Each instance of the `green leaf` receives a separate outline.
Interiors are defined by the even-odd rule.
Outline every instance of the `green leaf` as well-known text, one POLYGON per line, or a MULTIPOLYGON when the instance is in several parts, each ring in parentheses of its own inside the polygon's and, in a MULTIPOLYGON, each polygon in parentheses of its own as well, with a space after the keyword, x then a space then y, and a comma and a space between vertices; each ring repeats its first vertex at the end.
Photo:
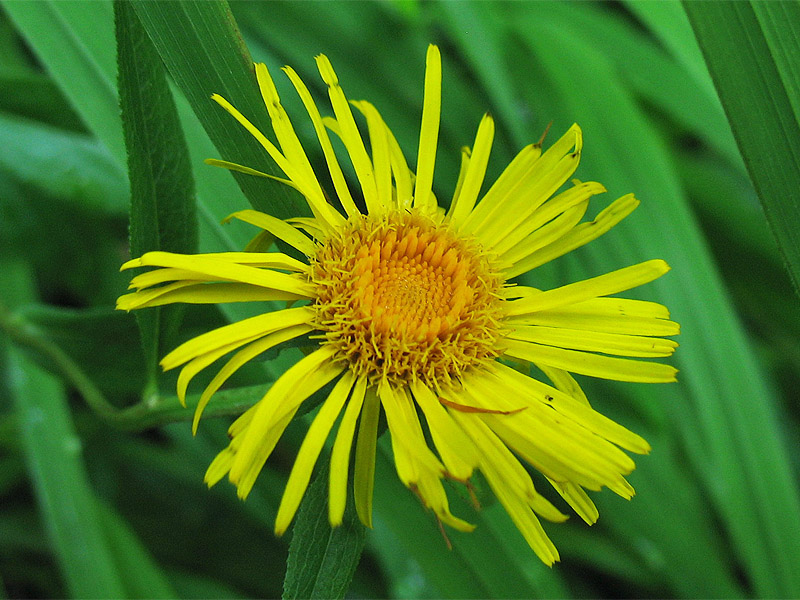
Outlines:
POLYGON ((50 195, 90 209, 112 214, 125 214, 129 196, 125 173, 103 145, 87 135, 61 129, 26 119, 0 113, 0 167, 13 175, 23 183, 41 190, 50 195))
POLYGON ((472 533, 461 533, 448 528, 444 531, 452 541, 452 550, 448 551, 447 541, 432 514, 424 510, 418 498, 398 480, 388 436, 384 436, 378 443, 374 504, 375 514, 374 519, 376 542, 373 546, 382 563, 400 566, 413 560, 414 564, 408 577, 422 578, 432 589, 432 597, 455 598, 556 598, 569 596, 559 568, 549 569, 537 559, 498 502, 477 512, 455 493, 449 493, 454 514, 478 526, 472 533))
POLYGON ((27 69, 23 70, 0 66, 0 87, 8 92, 0 96, 0 110, 45 123, 60 128, 75 132, 85 133, 86 129, 83 123, 53 81, 46 74, 27 69))
MULTIPOLYGON (((441 2, 435 6, 443 12, 440 19, 447 27, 469 61, 497 108, 500 123, 510 124, 517 121, 519 114, 517 97, 508 70, 502 66, 503 55, 502 48, 503 44, 502 31, 496 11, 490 4, 481 2, 441 2)), ((510 135, 516 145, 524 145, 527 141, 523 140, 518 129, 510 128, 510 135)))
POLYGON ((683 67, 688 75, 699 88, 699 94, 712 99, 715 95, 713 84, 708 76, 708 70, 690 24, 679 2, 675 0, 656 2, 637 0, 623 0, 626 6, 664 46, 669 52, 683 67))
MULTIPOLYGON (((16 316, 36 335, 58 346, 91 380, 99 389, 115 398, 134 396, 140 393, 145 379, 145 372, 140 349, 133 341, 138 334, 134 321, 130 316, 111 308, 75 309, 37 304, 29 304, 16 311, 16 316), (104 352, 97 352, 97 347, 102 347, 104 352)), ((43 366, 48 367, 48 363, 44 361, 43 366)))
MULTIPOLYGON (((81 453, 83 447, 72 423, 66 392, 61 382, 38 366, 9 342, 9 338, 0 333, 0 366, 5 367, 2 380, 7 381, 20 434, 21 449, 28 466, 28 473, 36 496, 39 512, 48 532, 53 553, 61 571, 70 596, 90 598, 122 597, 126 595, 110 549, 98 511, 97 499, 90 484, 81 453)), ((7 309, 18 309, 36 299, 32 275, 27 265, 21 261, 3 260, 0 266, 0 288, 2 329, 7 332, 15 325, 7 309)))
MULTIPOLYGON (((228 114, 209 97, 215 93, 222 95, 266 135, 271 131, 270 121, 256 82, 252 61, 226 3, 193 1, 175 2, 153 2, 136 0, 132 4, 170 73, 185 95, 224 160, 238 163, 274 175, 283 176, 256 140, 228 114)), ((284 186, 269 179, 233 173, 244 194, 254 207, 280 217, 301 215, 299 196, 284 186)))
POLYGON ((120 103, 125 134, 131 190, 131 255, 137 257, 146 252, 155 250, 190 253, 196 251, 197 239, 197 227, 194 199, 194 187, 188 151, 176 108, 166 78, 166 72, 160 59, 129 3, 115 2, 117 31, 120 103))
POLYGON ((41 511, 48 528, 55 552, 71 596, 82 598, 122 597, 126 595, 97 511, 96 499, 89 483, 80 454, 81 444, 74 431, 67 405, 66 393, 59 382, 13 349, 9 353, 9 370, 17 408, 19 412, 23 445, 41 511))
POLYGON ((796 192, 800 187, 800 88, 797 57, 800 53, 800 4, 787 2, 713 2, 703 3, 685 2, 684 6, 701 47, 746 165, 784 259, 796 290, 800 295, 800 200, 796 192))
MULTIPOLYGON (((643 203, 636 213, 612 233, 566 260, 576 276, 584 276, 588 264, 594 274, 610 267, 658 256, 665 258, 674 270, 650 287, 647 297, 665 303, 682 327, 676 362, 681 369, 681 385, 643 390, 638 402, 643 408, 659 400, 670 409, 675 435, 684 441, 685 449, 725 527, 724 531, 755 589, 756 596, 796 596, 798 571, 791 566, 800 562, 795 541, 800 535, 800 505, 779 425, 779 406, 750 347, 692 217, 660 139, 615 76, 611 63, 590 45, 556 28, 542 28, 528 38, 534 54, 545 68, 555 91, 550 100, 552 113, 560 115, 562 125, 576 119, 584 129, 585 145, 579 175, 596 178, 608 187, 613 197, 635 190, 643 203)), ((662 558, 669 561, 666 575, 684 577, 689 573, 710 591, 719 583, 707 570, 693 568, 704 554, 690 551, 703 543, 678 545, 670 538, 660 538, 672 547, 662 558)), ((688 525, 680 530, 700 538, 719 529, 706 524, 699 530, 688 525)), ((658 515, 651 512, 650 520, 640 519, 644 526, 658 515)), ((659 540, 656 527, 651 538, 659 540)))
MULTIPOLYGON (((114 170, 123 176, 126 157, 116 86, 116 45, 114 41, 114 17, 111 0, 97 0, 91 4, 72 0, 62 2, 8 3, 9 11, 14 13, 14 22, 55 80, 92 133, 105 143, 117 165, 114 170), (63 67, 64 56, 73 56, 75 62, 63 67), (114 114, 114 120, 99 119, 103 114, 114 114), (113 142, 115 128, 118 132, 119 142, 113 142)), ((243 248, 252 235, 246 228, 222 227, 220 223, 222 219, 243 206, 241 197, 229 174, 220 169, 207 166, 201 162, 216 151, 184 99, 180 96, 177 100, 179 113, 185 129, 198 189, 198 210, 201 246, 208 250, 235 250, 243 248)))
MULTIPOLYGON (((628 5, 641 13, 654 13, 648 24, 670 23, 664 34, 672 36, 666 45, 669 52, 645 31, 630 26, 630 22, 622 15, 591 3, 540 3, 532 7, 542 19, 552 20, 554 25, 580 37, 592 39, 595 45, 601 47, 624 83, 636 97, 640 97, 674 119, 677 129, 671 122, 666 125, 673 134, 682 134, 686 130, 706 143, 744 172, 744 166, 723 110, 715 91, 708 78, 707 72, 685 16, 676 3, 664 2, 632 2, 628 5), (689 28, 688 49, 684 28, 689 28), (679 61, 669 53, 688 58, 679 61), (677 18, 672 14, 677 6, 677 18)), ((647 111, 656 122, 660 115, 647 111)))
POLYGON ((283 596, 284 600, 293 600, 305 598, 344 598, 360 559, 367 532, 355 513, 352 493, 350 496, 342 525, 333 529, 329 524, 327 507, 329 463, 323 460, 315 478, 309 487, 299 508, 292 532, 283 596))
MULTIPOLYGON (((131 256, 137 257, 149 251, 160 251, 192 253, 197 247, 197 220, 195 210, 194 185, 188 151, 174 102, 166 78, 166 72, 159 57, 141 25, 132 6, 126 2, 116 1, 115 8, 118 55, 118 83, 131 186, 130 241, 131 256)), ((166 307, 137 313, 151 390, 155 392, 160 371, 158 363, 165 350, 166 342, 180 322, 178 307, 166 307)))
POLYGON ((105 530, 111 551, 127 593, 126 598, 175 598, 176 594, 165 575, 131 528, 125 521, 112 507, 105 503, 98 501, 99 516, 105 530))
POLYGON ((123 136, 117 101, 117 94, 113 79, 109 74, 114 72, 115 65, 113 28, 97 27, 104 17, 111 19, 111 4, 103 2, 86 3, 77 0, 24 2, 3 0, 3 6, 16 26, 23 32, 37 55, 74 106, 82 106, 86 109, 79 111, 89 129, 103 141, 115 157, 121 160, 125 155, 123 136))

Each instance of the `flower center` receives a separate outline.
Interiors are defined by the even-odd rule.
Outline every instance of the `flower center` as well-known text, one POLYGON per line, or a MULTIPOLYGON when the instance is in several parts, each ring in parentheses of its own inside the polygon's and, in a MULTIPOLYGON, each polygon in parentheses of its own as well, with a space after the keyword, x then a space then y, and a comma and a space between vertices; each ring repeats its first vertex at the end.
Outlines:
POLYGON ((334 344, 355 372, 376 381, 383 378, 407 381, 418 376, 429 383, 448 381, 467 368, 498 356, 501 278, 491 271, 488 262, 471 241, 455 238, 447 228, 419 215, 404 213, 395 213, 381 218, 365 217, 351 221, 342 231, 325 241, 312 260, 312 280, 317 286, 317 326, 324 332, 328 343, 334 344))

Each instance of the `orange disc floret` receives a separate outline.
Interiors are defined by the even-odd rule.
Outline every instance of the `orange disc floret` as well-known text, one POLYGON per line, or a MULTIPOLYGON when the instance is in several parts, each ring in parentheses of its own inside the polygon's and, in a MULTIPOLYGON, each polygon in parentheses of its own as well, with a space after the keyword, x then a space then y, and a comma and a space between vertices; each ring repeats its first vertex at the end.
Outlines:
POLYGON ((339 355, 346 358, 355 372, 372 380, 409 381, 419 378, 430 384, 449 382, 466 368, 499 356, 501 290, 503 282, 474 243, 454 237, 447 227, 419 214, 404 212, 395 212, 381 217, 363 216, 353 219, 339 232, 325 241, 312 259, 312 282, 317 286, 316 326, 324 332, 327 343, 335 345, 339 355))

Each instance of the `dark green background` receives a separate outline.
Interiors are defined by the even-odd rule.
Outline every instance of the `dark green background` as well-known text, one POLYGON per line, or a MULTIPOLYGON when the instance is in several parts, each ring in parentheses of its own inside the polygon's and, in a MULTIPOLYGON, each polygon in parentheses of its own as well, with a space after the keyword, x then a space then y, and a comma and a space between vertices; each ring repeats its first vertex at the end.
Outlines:
MULTIPOLYGON (((581 379, 595 407, 646 437, 654 448, 630 478, 638 495, 628 503, 607 492, 594 495, 602 516, 592 529, 574 517, 565 525, 545 524, 563 558, 552 570, 541 565, 498 505, 486 495, 479 515, 453 490, 454 511, 479 525, 474 534, 449 533, 454 549, 448 551, 433 518, 397 480, 386 439, 379 444, 373 529, 348 594, 353 597, 795 597, 800 595, 800 505, 797 486, 800 309, 791 282, 797 279, 798 249, 798 5, 794 3, 552 2, 235 2, 230 21, 224 3, 134 2, 127 6, 144 27, 126 38, 126 51, 151 53, 118 84, 113 4, 109 2, 6 1, 0 2, 0 327, 0 597, 268 597, 282 594, 289 539, 272 536, 274 513, 306 423, 292 424, 245 504, 225 482, 209 492, 202 483, 203 470, 225 443, 229 416, 204 419, 196 439, 173 394, 174 379, 153 370, 155 342, 167 347, 258 307, 190 307, 141 325, 147 340, 144 351, 135 317, 111 310, 129 277, 117 271, 129 252, 130 175, 157 183, 153 204, 133 209, 131 243, 190 249, 195 222, 200 251, 240 250, 253 232, 244 225, 219 225, 226 214, 253 205, 286 217, 298 211, 299 199, 265 179, 237 178, 201 162, 210 156, 275 170, 250 137, 208 97, 220 92, 268 132, 266 114, 248 70, 250 58, 266 62, 315 164, 323 161, 299 101, 277 68, 289 63, 300 73, 328 115, 324 88, 312 57, 328 54, 350 99, 369 99, 381 112, 414 165, 427 43, 438 43, 444 56, 443 114, 434 190, 443 203, 452 195, 462 146, 471 144, 482 113, 490 110, 499 125, 488 175, 495 178, 522 145, 536 141, 551 122, 546 146, 576 121, 583 127, 585 146, 577 178, 605 183, 609 194, 596 200, 591 215, 623 193, 636 192, 642 207, 603 239, 529 275, 531 284, 547 288, 652 258, 665 258, 674 270, 636 294, 667 304, 683 328, 674 362, 681 371, 677 385, 607 384, 581 379), (173 155, 176 164, 128 160, 119 103, 128 96, 127 125, 173 123, 144 133, 150 157, 173 155), (163 71, 169 74, 176 110, 170 110, 163 71)), ((209 407, 208 416, 234 414, 258 398, 271 377, 294 359, 288 351, 273 365, 255 364, 209 407)))

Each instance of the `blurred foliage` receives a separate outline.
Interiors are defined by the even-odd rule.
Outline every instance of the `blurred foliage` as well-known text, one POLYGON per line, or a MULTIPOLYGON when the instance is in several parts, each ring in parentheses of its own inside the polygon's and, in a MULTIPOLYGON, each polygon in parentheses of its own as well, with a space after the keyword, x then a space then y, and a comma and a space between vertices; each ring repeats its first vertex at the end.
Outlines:
MULTIPOLYGON (((753 138, 719 86, 735 58, 720 51, 730 39, 703 35, 701 9, 672 2, 250 2, 218 3, 135 2, 136 13, 171 77, 176 113, 162 118, 180 122, 195 185, 200 251, 240 250, 251 233, 244 227, 219 225, 222 217, 251 203, 289 214, 295 200, 262 180, 237 178, 201 163, 205 157, 219 157, 273 170, 242 130, 207 98, 215 92, 240 98, 257 123, 265 114, 247 70, 248 53, 274 70, 291 63, 325 107, 323 86, 312 57, 328 54, 349 97, 375 103, 410 157, 417 145, 426 45, 435 42, 444 52, 443 117, 435 191, 447 199, 456 181, 460 147, 470 144, 482 112, 491 111, 499 124, 488 179, 498 175, 521 146, 539 139, 550 123, 549 142, 577 120, 585 131, 584 160, 576 176, 605 183, 610 200, 633 190, 643 206, 609 236, 534 273, 536 285, 547 287, 655 257, 667 258, 674 270, 643 293, 669 306, 683 328, 676 360, 681 382, 670 386, 612 385, 582 380, 596 408, 648 438, 654 448, 630 478, 639 493, 629 504, 608 493, 593 494, 602 516, 591 530, 578 519, 547 528, 563 557, 551 571, 541 565, 497 505, 476 486, 484 508, 478 514, 454 491, 454 511, 479 525, 474 534, 449 533, 454 548, 449 552, 434 520, 397 479, 386 440, 378 444, 374 526, 348 594, 352 597, 797 597, 800 593, 800 517, 797 446, 800 441, 800 307, 786 271, 797 251, 781 246, 797 229, 797 189, 765 176, 765 163, 791 177, 799 163, 777 138, 743 161, 736 143, 753 138), (755 191, 780 220, 775 243, 755 191)), ((0 437, 0 597, 278 597, 282 592, 290 540, 272 535, 274 515, 306 423, 293 423, 245 504, 225 484, 208 491, 201 481, 205 468, 226 442, 227 418, 205 418, 195 439, 165 375, 156 384, 165 397, 147 395, 149 370, 134 317, 111 310, 127 283, 117 268, 128 256, 129 180, 119 100, 113 5, 107 1, 3 1, 0 8, 0 437)), ((781 84, 779 103, 760 112, 758 122, 790 132, 797 129, 796 22, 781 26, 782 2, 767 10, 752 2, 754 18, 737 21, 781 84)), ((259 397, 268 381, 292 358, 286 351, 275 360, 246 370, 209 408, 208 416, 234 414, 259 397)), ((187 308, 176 342, 246 313, 250 306, 187 308)), ((303 109, 284 77, 275 79, 290 116, 303 109)), ((294 119, 301 139, 313 140, 312 126, 301 117, 294 119)), ((722 23, 738 14, 719 3, 712 17, 722 23)), ((759 87, 740 74, 738 96, 759 87)), ((755 91, 741 103, 771 101, 755 91)), ((324 164, 319 148, 309 145, 313 161, 324 164)))

